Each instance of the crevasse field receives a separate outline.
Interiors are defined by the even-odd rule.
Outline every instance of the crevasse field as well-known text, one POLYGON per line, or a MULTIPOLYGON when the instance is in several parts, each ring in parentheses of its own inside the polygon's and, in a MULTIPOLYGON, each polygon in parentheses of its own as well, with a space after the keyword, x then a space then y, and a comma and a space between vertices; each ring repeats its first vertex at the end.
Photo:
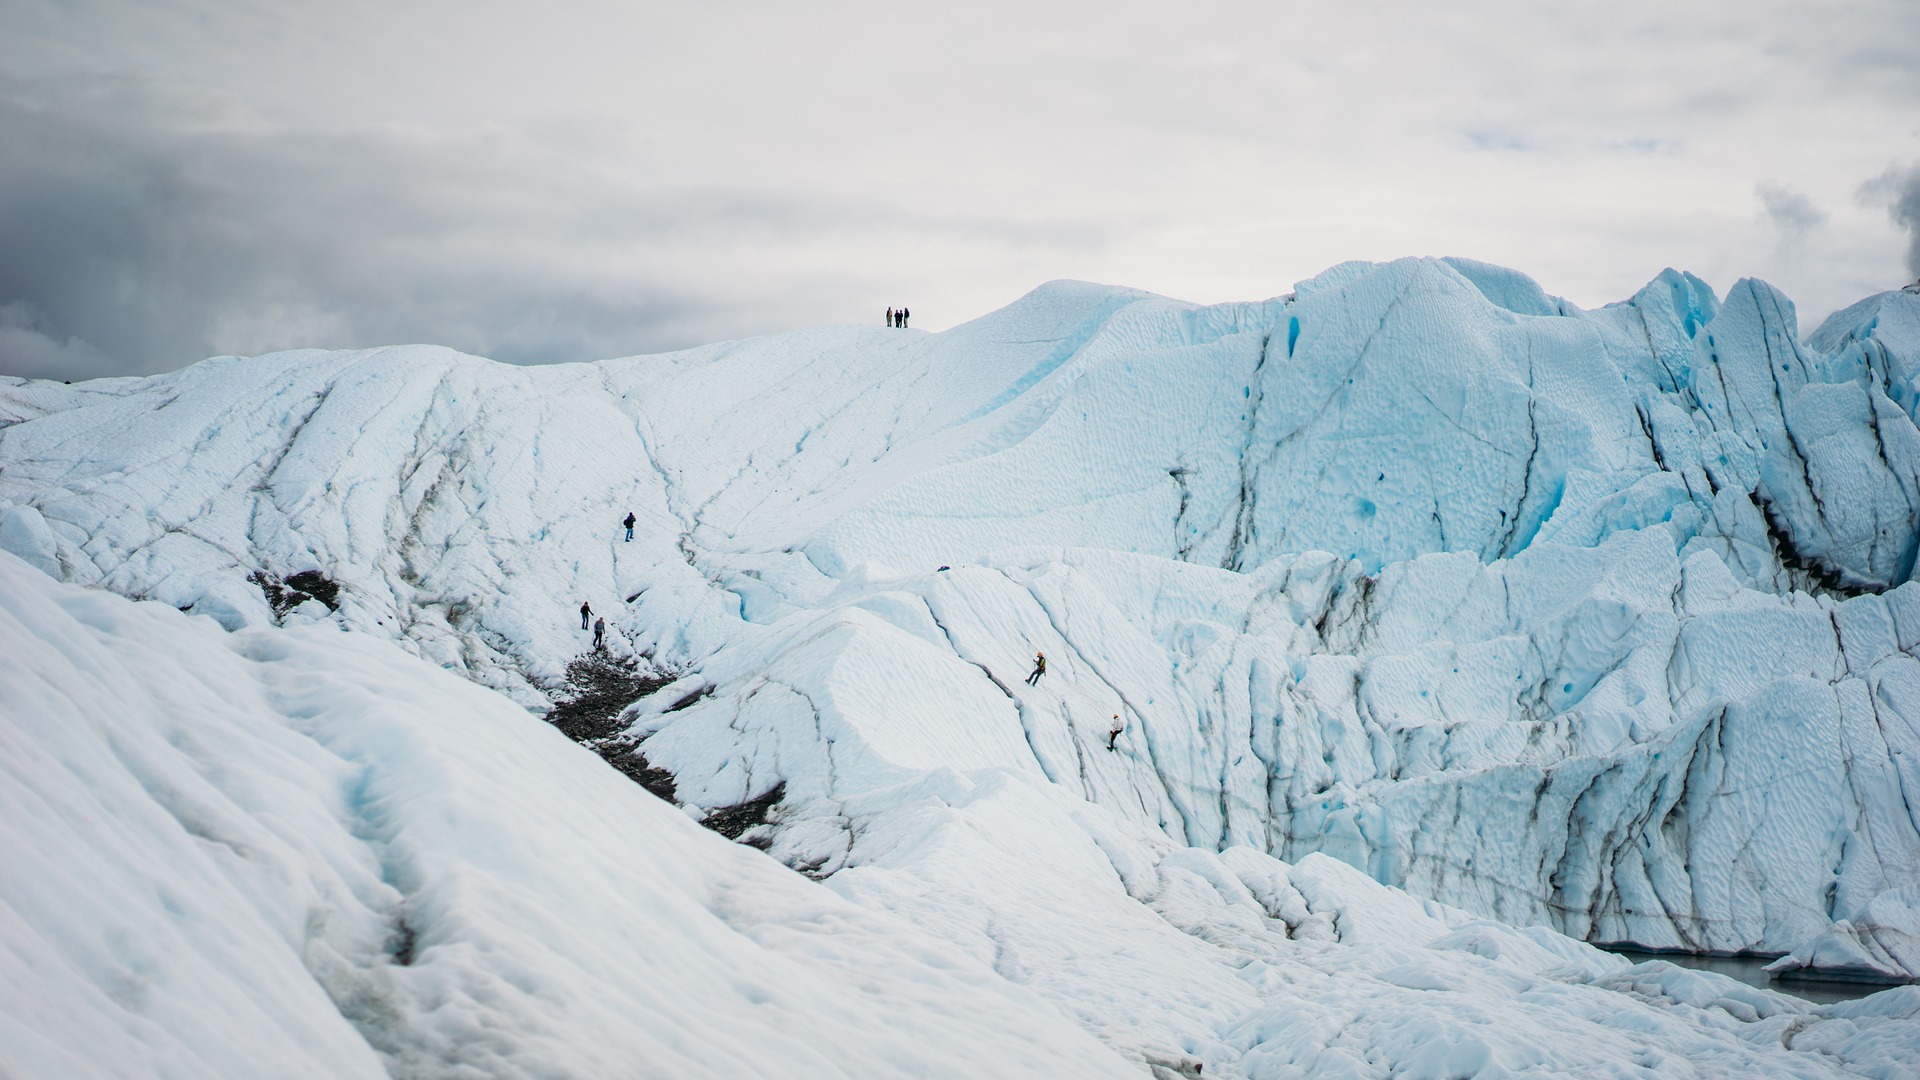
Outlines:
POLYGON ((1782 956, 1775 967, 1905 981, 1920 965, 1920 294, 1888 292, 1843 310, 1803 341, 1789 301, 1755 280, 1725 295, 1671 270, 1624 303, 1580 311, 1516 272, 1459 259, 1342 264, 1273 301, 1202 307, 1117 288, 1059 282, 948 333, 837 326, 659 356, 521 369, 428 346, 213 359, 167 376, 76 384, 0 380, 0 1075, 26 1077, 1911 1077, 1920 1074, 1920 984, 1821 1006, 1659 960, 1635 964, 1583 942, 1782 956), (619 710, 597 754, 540 719, 589 643, 581 602, 608 618, 611 657, 668 683, 619 710), (676 807, 606 763, 670 779, 676 807), (694 823, 740 817, 739 844, 694 823))

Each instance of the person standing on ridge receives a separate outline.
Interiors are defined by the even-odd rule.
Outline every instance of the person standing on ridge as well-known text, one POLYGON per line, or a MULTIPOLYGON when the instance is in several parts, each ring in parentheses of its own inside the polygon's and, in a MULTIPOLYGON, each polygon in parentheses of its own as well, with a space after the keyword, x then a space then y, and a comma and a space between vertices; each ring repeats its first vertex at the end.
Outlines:
POLYGON ((1046 660, 1043 652, 1036 652, 1035 667, 1025 681, 1030 686, 1036 686, 1040 678, 1046 673, 1046 660))
POLYGON ((605 624, 604 618, 596 618, 593 623, 594 651, 604 651, 605 624))
POLYGON ((886 324, 891 329, 895 324, 895 312, 893 308, 889 307, 886 312, 886 324))
POLYGON ((899 325, 902 329, 908 327, 909 310, 903 307, 899 313, 899 325))
POLYGON ((1110 752, 1115 751, 1117 738, 1125 729, 1125 724, 1117 713, 1112 716, 1109 735, 1109 744, 1107 748, 1110 752))
POLYGON ((593 613, 588 602, 583 600, 580 611, 582 629, 586 631, 589 627, 589 621, 593 613))
POLYGON ((626 531, 625 541, 630 543, 633 538, 633 533, 636 522, 636 518, 634 514, 629 512, 624 519, 623 523, 626 531))

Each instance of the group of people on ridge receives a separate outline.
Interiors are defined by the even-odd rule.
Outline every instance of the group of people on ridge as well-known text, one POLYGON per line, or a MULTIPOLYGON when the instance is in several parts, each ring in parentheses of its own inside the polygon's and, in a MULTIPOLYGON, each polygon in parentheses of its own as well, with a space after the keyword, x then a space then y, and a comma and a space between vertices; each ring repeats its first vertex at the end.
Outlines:
POLYGON ((889 307, 886 313, 887 326, 897 328, 906 328, 908 324, 909 311, 904 307, 897 309, 889 307))

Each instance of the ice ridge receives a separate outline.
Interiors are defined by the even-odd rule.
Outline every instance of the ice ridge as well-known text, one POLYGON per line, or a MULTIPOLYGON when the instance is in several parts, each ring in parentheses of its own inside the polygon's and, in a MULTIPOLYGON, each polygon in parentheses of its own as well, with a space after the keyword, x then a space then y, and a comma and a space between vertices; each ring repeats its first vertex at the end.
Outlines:
MULTIPOLYGON (((839 326, 656 356, 527 370, 427 347, 218 359, 167 376, 92 386, 0 380, 0 546, 60 578, 210 616, 229 629, 316 623, 373 635, 534 706, 586 645, 574 610, 586 599, 612 623, 612 647, 678 679, 625 718, 693 816, 785 787, 757 843, 858 898, 867 879, 892 913, 994 956, 1039 933, 1008 879, 964 888, 929 843, 971 867, 1003 866, 934 824, 1009 784, 1005 814, 1059 822, 1098 811, 1183 852, 1257 851, 1300 868, 1329 856, 1388 886, 1507 923, 1653 947, 1780 954, 1897 978, 1920 973, 1920 587, 1911 583, 1920 546, 1920 295, 1887 292, 1844 310, 1802 341, 1791 302, 1761 281, 1740 281, 1721 299, 1701 280, 1669 269, 1627 301, 1586 312, 1512 271, 1456 258, 1344 264, 1272 301, 1210 306, 1068 282, 941 335, 839 326), (335 611, 316 601, 277 613, 257 584, 305 572, 339 585, 335 611), (946 882, 976 905, 909 888, 901 874, 946 882), (1038 687, 1021 682, 1036 649, 1050 658, 1038 687), (630 510, 640 522, 629 544, 613 525, 630 510)), ((1154 1031, 1226 1028, 1140 1004, 1154 1031)), ((1057 1004, 1094 994, 1092 976, 1044 991, 1057 1004)), ((998 954, 997 968, 1043 981, 1029 963, 998 954)))

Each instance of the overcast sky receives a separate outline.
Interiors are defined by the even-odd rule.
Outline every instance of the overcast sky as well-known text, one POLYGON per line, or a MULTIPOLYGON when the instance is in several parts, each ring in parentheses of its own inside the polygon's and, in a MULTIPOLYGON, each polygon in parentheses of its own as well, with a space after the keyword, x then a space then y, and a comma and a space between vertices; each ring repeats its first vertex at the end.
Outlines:
POLYGON ((1341 260, 1453 254, 1514 266, 1583 306, 1624 299, 1666 265, 1695 271, 1723 291, 1742 275, 1770 279, 1798 303, 1806 331, 1834 307, 1920 277, 1920 1, 1679 0, 1242 3, 1021 2, 548 0, 542 3, 9 0, 0 5, 0 373, 69 378, 171 370, 211 354, 426 341, 520 363, 597 359, 834 322, 877 322, 887 305, 910 305, 918 328, 939 329, 980 315, 1055 277, 1092 279, 1199 301, 1267 298, 1341 260))

